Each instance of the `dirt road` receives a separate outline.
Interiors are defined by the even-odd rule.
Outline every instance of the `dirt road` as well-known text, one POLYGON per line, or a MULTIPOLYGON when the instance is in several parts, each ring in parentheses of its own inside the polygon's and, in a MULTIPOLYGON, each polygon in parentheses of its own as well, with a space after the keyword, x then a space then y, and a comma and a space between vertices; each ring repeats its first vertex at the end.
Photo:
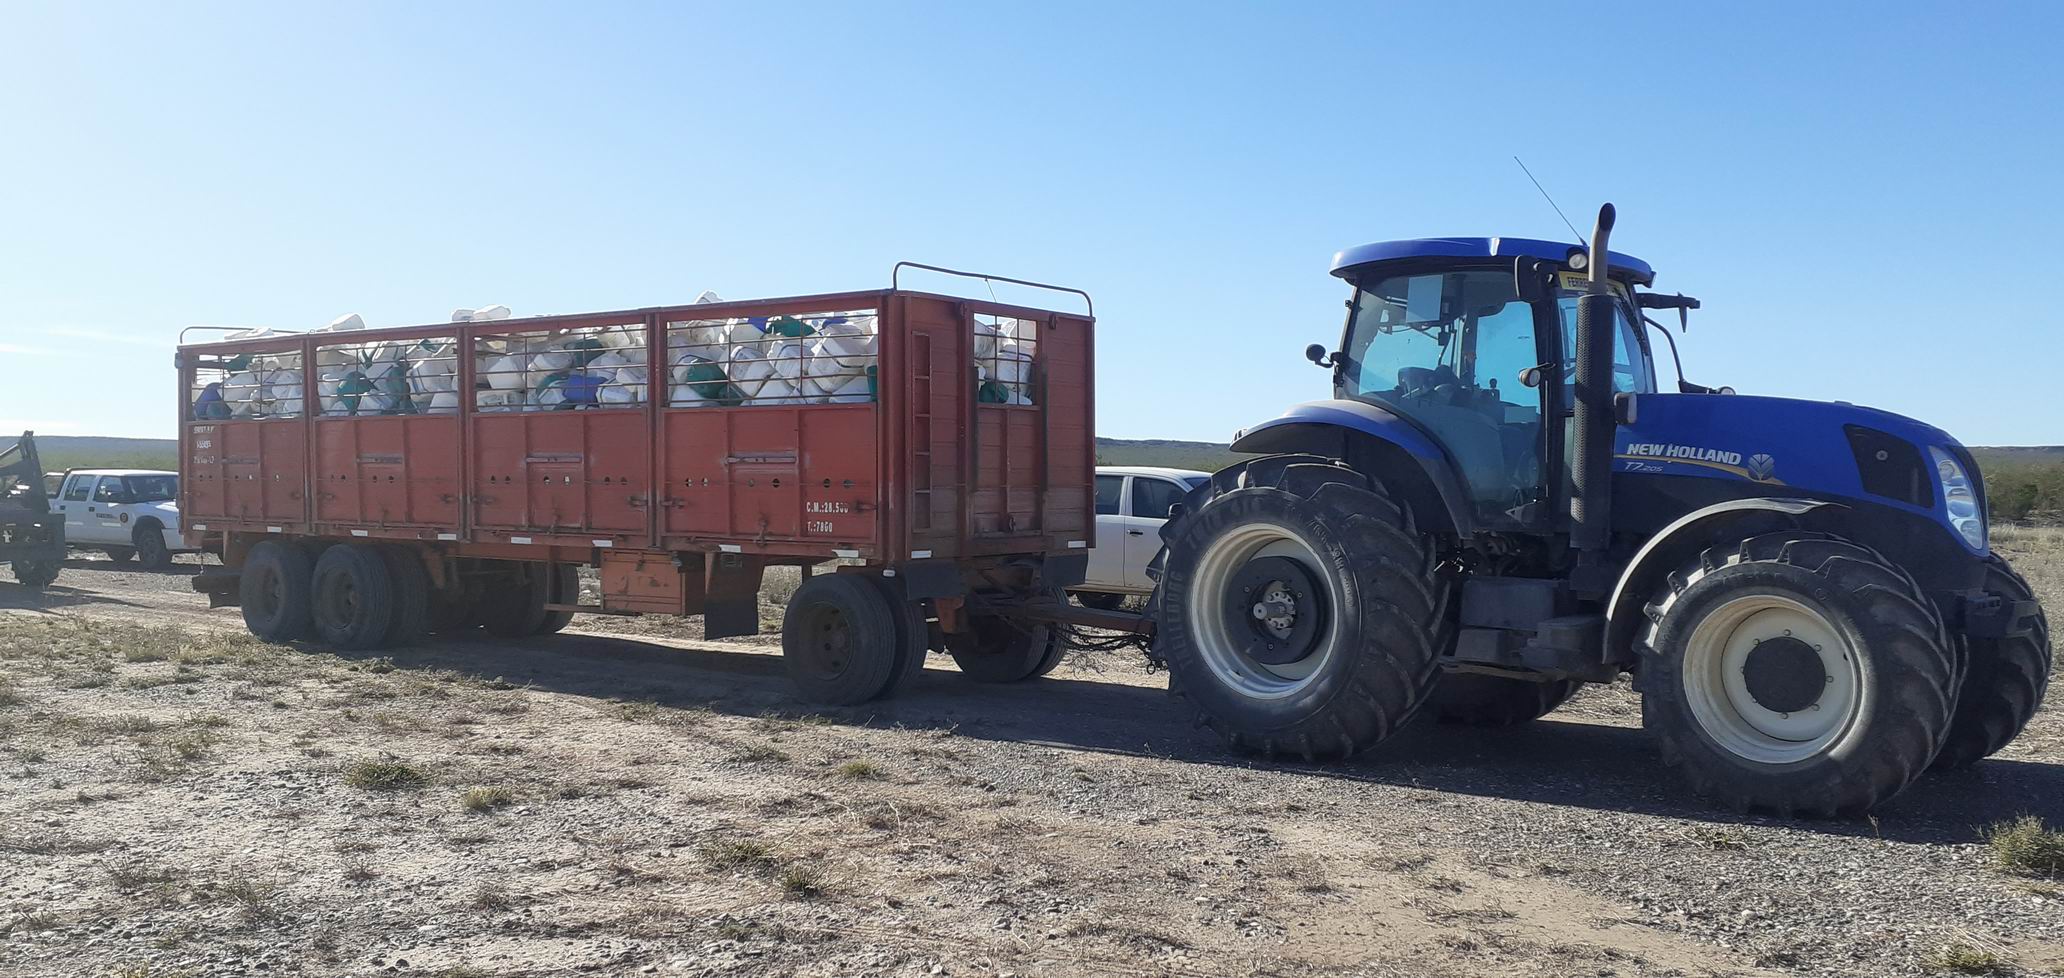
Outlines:
POLYGON ((1977 962, 2036 974, 2064 972, 2064 884, 2014 877, 1991 868, 1979 827, 2028 812, 2064 828, 2064 721, 2053 709, 1999 759, 1923 781, 1868 822, 1787 823, 1722 813, 1684 795, 1639 729, 1638 706, 1625 688, 1592 689, 1546 721, 1502 732, 1422 724, 1349 766, 1261 765, 1223 751, 1170 709, 1158 677, 1120 659, 1070 664, 1050 679, 1013 687, 975 686, 939 658, 904 696, 853 710, 815 711, 791 700, 771 642, 700 642, 691 624, 581 618, 569 634, 521 643, 443 639, 380 658, 262 645, 188 589, 187 573, 117 572, 105 561, 76 560, 42 597, 0 585, 0 975, 1137 975, 1901 975, 1977 962))

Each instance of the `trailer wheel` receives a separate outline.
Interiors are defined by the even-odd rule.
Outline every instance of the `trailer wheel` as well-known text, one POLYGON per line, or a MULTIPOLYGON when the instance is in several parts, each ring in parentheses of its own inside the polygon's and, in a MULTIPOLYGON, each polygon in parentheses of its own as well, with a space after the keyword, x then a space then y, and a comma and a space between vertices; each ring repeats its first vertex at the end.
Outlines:
POLYGON ((303 547, 272 541, 263 541, 254 546, 246 557, 238 578, 240 609, 248 631, 263 641, 281 643, 306 638, 312 626, 312 585, 314 561, 303 547))
POLYGON ((1419 532, 1409 508, 1376 480, 1325 458, 1293 455, 1259 459, 1220 471, 1190 497, 1188 511, 1163 527, 1164 563, 1157 605, 1161 620, 1157 651, 1169 666, 1171 693, 1235 748, 1314 761, 1349 757, 1382 741, 1404 725, 1435 686, 1452 578, 1439 566, 1431 538, 1419 532))
POLYGON ((896 631, 896 644, 900 660, 888 691, 891 695, 913 682, 922 672, 929 653, 930 625, 919 602, 909 601, 900 580, 883 577, 869 577, 889 604, 896 631))
POLYGON ((427 597, 427 630, 432 634, 449 635, 464 631, 478 626, 476 611, 477 595, 473 594, 466 585, 456 583, 452 586, 433 590, 427 597))
POLYGON ((881 589, 857 575, 833 573, 806 577, 788 604, 784 618, 782 642, 784 667, 805 700, 832 705, 851 705, 874 699, 887 691, 909 659, 900 653, 893 608, 881 589))
POLYGON ((1764 534, 1714 547, 1671 575, 1651 601, 1640 680, 1644 725, 1660 742, 1665 763, 1680 768, 1695 791, 1741 810, 1822 817, 1865 811, 1903 789, 1929 765, 1943 741, 1956 696, 1957 656, 1936 610, 1911 577, 1867 547, 1824 534, 1795 530, 1764 534))
POLYGON ((164 541, 162 524, 154 519, 145 519, 138 522, 132 533, 132 542, 141 567, 148 570, 163 570, 173 566, 173 554, 164 541))
POLYGON ((16 581, 23 586, 32 589, 40 589, 48 586, 56 580, 61 568, 61 562, 56 560, 41 561, 30 559, 15 559, 10 566, 16 581))
MULTIPOLYGON (((1967 766, 2001 749, 2016 737, 2041 706, 2053 665, 2049 628, 2044 613, 2037 604, 2032 620, 2015 624, 2027 626, 2024 633, 2003 638, 1969 639, 1969 663, 1947 737, 1933 765, 1938 769, 1967 766)), ((2006 561, 1995 555, 1988 562, 1986 588, 2013 601, 2034 601, 2029 585, 2006 561)))
POLYGON ((1450 673, 1443 676, 1430 695, 1428 706, 1442 722, 1481 727, 1504 727, 1526 723, 1548 714, 1572 697, 1582 684, 1576 681, 1539 682, 1507 677, 1460 673, 1450 673))
POLYGON ((489 585, 476 604, 476 616, 485 630, 496 637, 513 639, 537 635, 544 628, 549 613, 544 609, 547 577, 537 566, 528 562, 504 561, 510 580, 489 585))
POLYGON ((428 629, 431 588, 429 576, 419 555, 409 548, 400 546, 379 547, 392 583, 395 597, 393 613, 385 638, 385 645, 392 647, 407 646, 421 639, 428 629))
MULTIPOLYGON (((546 598, 550 603, 577 604, 580 596, 580 582, 578 566, 573 564, 561 563, 548 565, 541 576, 547 584, 546 598)), ((535 634, 541 635, 558 633, 570 623, 576 612, 547 610, 535 634)))
POLYGON ((394 580, 378 548, 369 545, 335 544, 326 549, 316 562, 313 575, 313 617, 316 633, 323 642, 340 650, 355 651, 383 648, 395 614, 396 592, 394 580))

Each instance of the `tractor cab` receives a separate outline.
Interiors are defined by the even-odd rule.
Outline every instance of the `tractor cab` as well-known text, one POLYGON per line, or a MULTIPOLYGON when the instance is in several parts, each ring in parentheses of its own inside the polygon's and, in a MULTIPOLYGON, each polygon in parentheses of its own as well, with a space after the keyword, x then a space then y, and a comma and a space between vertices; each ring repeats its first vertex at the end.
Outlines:
MULTIPOLYGON (((1371 403, 1414 424, 1441 446, 1453 461, 1477 522, 1486 527, 1531 527, 1553 518, 1569 453, 1578 300, 1585 292, 1584 249, 1549 241, 1507 238, 1436 238, 1378 243, 1344 251, 1336 258, 1332 272, 1353 286, 1343 340, 1327 363, 1335 370, 1335 398, 1371 403)), ((1656 372, 1631 287, 1652 282, 1654 272, 1640 260, 1614 253, 1610 270, 1614 336, 1611 382, 1614 393, 1644 394, 1656 391, 1656 372)))

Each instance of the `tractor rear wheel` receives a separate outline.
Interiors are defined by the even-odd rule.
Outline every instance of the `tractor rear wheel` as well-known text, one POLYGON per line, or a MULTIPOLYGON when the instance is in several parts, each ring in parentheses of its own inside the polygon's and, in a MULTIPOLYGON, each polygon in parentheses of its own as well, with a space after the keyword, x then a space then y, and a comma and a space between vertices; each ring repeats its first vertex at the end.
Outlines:
POLYGON ((1293 455, 1259 459, 1219 471, 1186 513, 1164 526, 1165 558, 1160 587, 1158 652, 1169 668, 1171 693, 1237 749, 1316 760, 1345 758, 1373 746, 1406 724, 1436 683, 1452 579, 1438 566, 1433 540, 1419 531, 1409 508, 1377 481, 1324 457, 1293 455))
MULTIPOLYGON (((2014 739, 2041 706, 2054 661, 2046 617, 2037 604, 2031 621, 2014 622, 2026 631, 2004 638, 1969 639, 1969 663, 1948 735, 1934 763, 1935 768, 1961 768, 1996 752, 2014 739)), ((1994 555, 1988 562, 1986 588, 2012 601, 2035 601, 2028 583, 2004 560, 1994 555)))
POLYGON ((1960 663, 1936 610, 1911 577, 1867 547, 1825 534, 1794 530, 1769 533, 1714 547, 1670 575, 1650 602, 1639 682, 1645 727, 1658 738, 1665 763, 1680 768, 1695 791, 1741 810, 1824 817, 1865 811, 1907 787, 1932 761, 1949 727, 1960 663))
POLYGON ((1431 694, 1428 706, 1440 721, 1480 727, 1504 727, 1526 723, 1550 713, 1572 697, 1583 683, 1571 680, 1540 682, 1505 677, 1451 672, 1443 676, 1431 694))

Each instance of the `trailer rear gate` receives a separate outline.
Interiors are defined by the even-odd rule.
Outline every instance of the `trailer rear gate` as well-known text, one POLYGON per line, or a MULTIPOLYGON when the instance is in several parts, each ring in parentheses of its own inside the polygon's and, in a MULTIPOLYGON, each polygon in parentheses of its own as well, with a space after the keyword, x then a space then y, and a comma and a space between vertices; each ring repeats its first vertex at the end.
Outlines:
POLYGON ((260 542, 385 543, 422 557, 433 586, 448 588, 454 575, 516 563, 593 564, 602 570, 601 611, 694 613, 739 584, 719 579, 742 568, 756 592, 761 566, 836 561, 867 569, 899 602, 916 602, 949 633, 965 630, 960 599, 975 591, 1042 595, 1079 581, 1093 529, 1093 319, 1087 315, 896 289, 393 329, 335 331, 181 346, 179 361, 181 509, 189 536, 219 542, 232 569, 260 542), (864 373, 856 366, 839 404, 735 396, 745 389, 703 372, 683 379, 684 348, 737 322, 822 324, 874 316, 878 345, 864 373), (581 336, 625 366, 601 399, 523 394, 534 374, 513 377, 496 352, 581 336), (335 377, 378 343, 415 359, 406 372, 349 386, 335 377), (1026 370, 1000 383, 977 362, 1000 332, 1023 338, 1009 345, 1026 370), (449 380, 434 392, 406 387, 443 373, 449 380))

